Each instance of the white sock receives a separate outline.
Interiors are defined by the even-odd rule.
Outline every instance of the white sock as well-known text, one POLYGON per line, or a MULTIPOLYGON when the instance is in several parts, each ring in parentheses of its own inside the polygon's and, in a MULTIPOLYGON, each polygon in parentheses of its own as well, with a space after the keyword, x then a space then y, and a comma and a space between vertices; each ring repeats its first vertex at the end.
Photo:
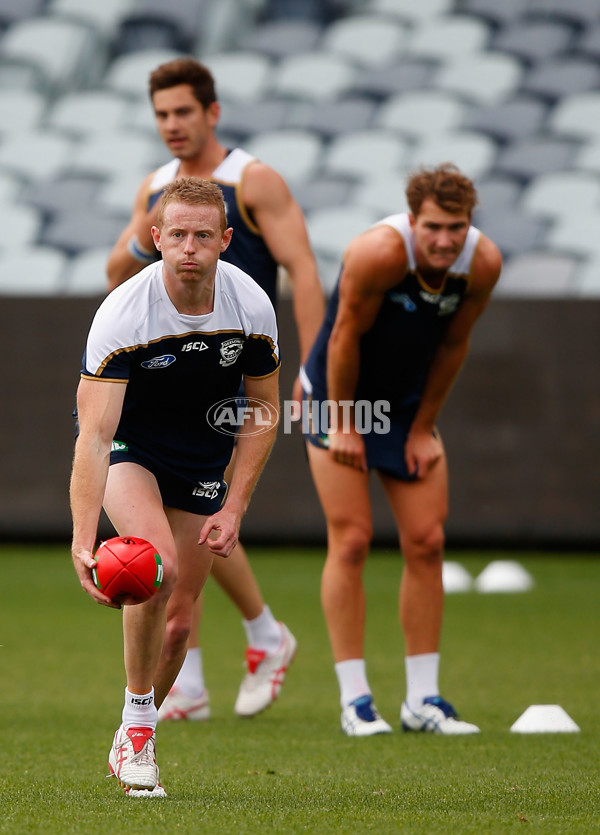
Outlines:
POLYGON ((198 647, 187 649, 184 661, 174 684, 180 692, 189 697, 195 699, 199 698, 204 694, 205 687, 203 671, 202 650, 198 647))
POLYGON ((246 632, 248 645, 253 648, 264 651, 268 654, 273 654, 280 648, 282 641, 282 632, 280 624, 273 616, 269 607, 265 605, 261 614, 257 617, 251 620, 243 620, 242 622, 246 632))
POLYGON ((440 657, 439 653, 428 653, 405 657, 405 662, 407 689, 406 702, 409 708, 414 711, 422 705, 425 698, 439 696, 438 676, 440 657))
POLYGON ((125 702, 122 714, 122 722, 125 729, 132 727, 149 727, 155 729, 158 721, 158 712, 154 702, 154 687, 148 694, 133 694, 125 687, 125 702))
POLYGON ((356 699, 362 696, 371 694, 371 692, 366 675, 366 667, 364 659, 358 658, 335 663, 334 668, 337 676, 340 689, 340 703, 343 709, 356 699))

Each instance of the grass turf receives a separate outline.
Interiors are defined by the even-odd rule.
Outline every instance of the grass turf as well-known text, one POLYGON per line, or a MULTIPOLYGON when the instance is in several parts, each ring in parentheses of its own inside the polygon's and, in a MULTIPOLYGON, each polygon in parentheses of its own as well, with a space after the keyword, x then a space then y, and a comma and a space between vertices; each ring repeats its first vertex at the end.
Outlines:
MULTIPOLYGON (((513 554, 535 577, 535 589, 523 594, 448 594, 442 647, 441 692, 483 730, 477 737, 453 738, 401 733, 367 739, 349 739, 340 733, 338 693, 319 601, 319 581, 323 551, 251 549, 252 563, 275 615, 284 618, 299 639, 299 649, 280 700, 261 716, 246 721, 235 717, 232 710, 243 669, 244 636, 237 612, 214 584, 207 587, 203 631, 204 665, 214 713, 210 722, 159 726, 158 757, 167 800, 126 799, 113 780, 104 779, 108 749, 120 716, 124 683, 120 614, 96 605, 80 590, 66 547, 0 547, 1 602, 0 607, 0 832, 19 833, 323 833, 509 833, 515 831, 586 833, 600 831, 597 633, 597 560, 584 555, 513 554), (581 734, 510 734, 510 726, 530 704, 560 704, 580 726, 581 734)), ((396 600, 401 563, 393 551, 371 553, 365 575, 368 599, 366 654, 370 681, 380 712, 396 727, 404 686, 402 635, 397 625, 396 600)), ((475 577, 488 562, 508 555, 451 552, 448 559, 459 560, 475 577)))

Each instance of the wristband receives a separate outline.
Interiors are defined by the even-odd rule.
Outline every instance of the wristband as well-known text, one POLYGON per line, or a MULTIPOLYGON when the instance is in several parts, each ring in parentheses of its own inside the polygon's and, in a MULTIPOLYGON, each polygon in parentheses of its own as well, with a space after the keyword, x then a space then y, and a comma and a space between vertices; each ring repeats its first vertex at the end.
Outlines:
POLYGON ((127 244, 127 250, 137 261, 145 264, 149 264, 157 260, 157 250, 151 251, 142 246, 138 239, 137 235, 133 235, 129 240, 127 244))

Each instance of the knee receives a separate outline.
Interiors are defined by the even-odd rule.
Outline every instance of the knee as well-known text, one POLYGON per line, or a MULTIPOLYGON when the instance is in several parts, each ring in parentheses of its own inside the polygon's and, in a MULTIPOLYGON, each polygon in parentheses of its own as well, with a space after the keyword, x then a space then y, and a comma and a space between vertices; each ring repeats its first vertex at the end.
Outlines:
POLYGON ((366 559, 369 549, 372 536, 372 530, 369 525, 358 525, 346 526, 341 530, 337 530, 331 538, 332 549, 336 556, 337 561, 345 566, 350 568, 357 567, 362 567, 366 559))
POLYGON ((429 526, 411 531, 402 536, 401 542, 403 554, 406 562, 417 562, 424 564, 436 565, 442 563, 445 541, 444 529, 441 524, 437 523, 429 526))
POLYGON ((164 644, 167 651, 178 652, 182 646, 186 645, 190 634, 191 626, 191 611, 189 614, 179 610, 178 612, 168 617, 166 627, 164 644))

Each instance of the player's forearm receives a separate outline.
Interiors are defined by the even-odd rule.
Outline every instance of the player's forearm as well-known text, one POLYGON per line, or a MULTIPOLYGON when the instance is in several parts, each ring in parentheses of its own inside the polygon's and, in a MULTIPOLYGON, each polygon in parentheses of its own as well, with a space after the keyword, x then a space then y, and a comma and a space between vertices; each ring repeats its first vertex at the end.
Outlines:
POLYGON ((420 429, 427 432, 433 431, 436 421, 466 359, 469 347, 468 340, 455 345, 449 346, 443 344, 438 348, 431 365, 419 407, 412 425, 413 429, 420 429))
POLYGON ((351 334, 337 331, 335 327, 328 347, 327 360, 327 385, 328 399, 338 404, 338 418, 337 425, 341 426, 348 407, 340 404, 353 402, 358 382, 360 365, 360 350, 358 338, 351 334))
POLYGON ((325 300, 322 288, 315 268, 309 265, 304 272, 295 276, 290 275, 293 289, 293 306, 298 335, 301 364, 305 361, 315 340, 324 318, 325 312, 325 300))
POLYGON ((73 528, 73 550, 84 549, 92 551, 95 542, 108 471, 110 448, 104 449, 99 445, 81 437, 77 439, 70 484, 70 499, 73 528))
MULTIPOLYGON (((246 512, 253 492, 271 452, 276 436, 276 426, 253 436, 249 434, 239 437, 237 446, 235 466, 225 505, 229 509, 235 511, 241 518, 246 512)), ((246 432, 251 431, 251 427, 245 427, 246 432)))
POLYGON ((106 270, 107 278, 107 288, 109 292, 136 274, 156 258, 148 256, 148 259, 135 258, 131 253, 127 242, 120 242, 115 247, 111 253, 107 262, 106 270))

